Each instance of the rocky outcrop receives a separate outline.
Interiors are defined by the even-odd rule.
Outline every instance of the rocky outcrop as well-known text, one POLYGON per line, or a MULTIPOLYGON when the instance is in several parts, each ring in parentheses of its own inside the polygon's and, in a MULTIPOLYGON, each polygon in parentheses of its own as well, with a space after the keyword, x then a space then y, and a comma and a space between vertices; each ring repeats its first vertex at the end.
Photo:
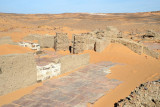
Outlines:
POLYGON ((66 33, 56 33, 55 39, 54 42, 54 48, 56 51, 63 50, 65 50, 63 51, 69 50, 69 41, 68 37, 66 33))
POLYGON ((160 80, 157 81, 149 82, 142 84, 138 87, 132 92, 131 93, 129 96, 124 99, 120 100, 119 102, 115 103, 115 107, 159 107, 160 105, 160 80))
POLYGON ((23 54, 13 54, 0 56, 0 96, 16 90, 33 84, 36 83, 37 79, 37 73, 36 66, 34 58, 33 53, 27 53, 23 54))

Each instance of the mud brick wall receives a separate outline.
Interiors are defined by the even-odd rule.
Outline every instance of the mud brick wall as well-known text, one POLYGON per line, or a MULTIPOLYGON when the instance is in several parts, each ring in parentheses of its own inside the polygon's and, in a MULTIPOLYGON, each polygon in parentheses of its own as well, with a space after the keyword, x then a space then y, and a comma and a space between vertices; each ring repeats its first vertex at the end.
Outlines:
POLYGON ((71 71, 75 69, 84 65, 90 64, 89 63, 90 58, 89 54, 82 54, 78 55, 67 55, 63 57, 60 58, 61 68, 61 74, 64 73, 71 71))
POLYGON ((93 36, 88 33, 84 33, 84 34, 77 35, 73 35, 73 53, 76 54, 83 52, 85 50, 94 50, 95 38, 91 37, 93 36))
POLYGON ((37 79, 37 74, 36 65, 34 59, 33 53, 27 53, 23 54, 13 54, 0 56, 0 88, 0 96, 11 92, 16 90, 33 84, 36 83, 37 79))
POLYGON ((144 46, 143 45, 136 42, 125 39, 112 39, 111 42, 114 43, 119 43, 125 46, 126 46, 134 52, 138 54, 142 54, 143 53, 147 55, 157 59, 160 58, 160 53, 150 49, 148 47, 144 46))
POLYGON ((120 31, 116 28, 112 26, 107 26, 105 32, 107 37, 116 38, 120 36, 121 36, 121 35, 120 31))
POLYGON ((54 49, 57 51, 62 50, 67 51, 65 50, 69 50, 69 44, 70 42, 66 33, 56 33, 55 40, 54 41, 55 45, 54 43, 54 49))
POLYGON ((94 50, 95 45, 95 41, 96 41, 94 36, 90 33, 88 33, 84 34, 84 36, 85 40, 84 38, 85 41, 84 50, 94 50))
POLYGON ((97 39, 95 45, 95 51, 97 52, 101 52, 111 43, 109 38, 108 40, 103 39, 105 40, 101 39, 103 40, 97 39))
POLYGON ((152 57, 158 59, 160 58, 160 53, 150 49, 147 47, 143 47, 143 53, 152 57))
POLYGON ((45 35, 31 34, 33 35, 29 35, 23 38, 23 40, 31 41, 38 40, 38 44, 39 44, 41 48, 54 48, 54 43, 55 45, 54 40, 55 36, 53 35, 45 35))
POLYGON ((119 43, 125 46, 126 46, 134 52, 138 54, 142 54, 143 50, 143 46, 140 44, 136 42, 125 39, 112 39, 111 42, 114 43, 119 43))
POLYGON ((38 40, 38 42, 42 49, 43 48, 54 48, 54 37, 56 36, 50 36, 44 35, 46 36, 42 36, 41 39, 38 40))
POLYGON ((116 37, 120 36, 120 34, 119 30, 111 26, 109 26, 104 30, 96 30, 92 32, 89 33, 85 33, 77 35, 73 35, 73 53, 75 54, 83 52, 85 50, 93 50, 97 52, 100 52, 104 50, 110 42, 111 40, 111 38, 118 38, 116 37))

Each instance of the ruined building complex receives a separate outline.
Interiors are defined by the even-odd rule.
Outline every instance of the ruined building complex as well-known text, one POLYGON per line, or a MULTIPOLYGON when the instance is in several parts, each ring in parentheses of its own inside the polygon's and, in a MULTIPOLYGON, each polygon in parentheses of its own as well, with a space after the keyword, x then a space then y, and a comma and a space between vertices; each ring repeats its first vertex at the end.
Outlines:
POLYGON ((122 32, 113 27, 108 27, 104 30, 96 30, 92 32, 80 34, 74 34, 71 41, 68 37, 67 34, 63 33, 58 33, 55 35, 39 35, 37 34, 29 35, 23 38, 22 42, 16 43, 12 41, 10 37, 4 37, 0 39, 0 44, 4 44, 4 43, 23 46, 24 47, 28 47, 34 50, 36 50, 41 54, 34 53, 18 54, 6 55, 0 56, 0 95, 3 95, 18 89, 32 84, 37 82, 42 81, 55 76, 68 72, 85 65, 89 64, 90 57, 89 54, 78 54, 81 53, 85 50, 92 50, 97 52, 101 52, 111 43, 119 43, 127 47, 137 54, 141 54, 143 53, 152 57, 158 59, 160 54, 155 50, 159 48, 157 47, 151 48, 145 45, 144 45, 143 41, 153 40, 160 41, 159 36, 160 37, 158 33, 151 31, 147 31, 147 32, 135 37, 137 38, 142 40, 140 41, 136 41, 134 37, 136 36, 130 38, 129 39, 123 36, 122 32), (60 55, 55 52, 51 52, 47 51, 42 52, 42 54, 40 50, 43 48, 54 48, 56 52, 57 51, 63 50, 64 51, 69 51, 73 54, 69 55, 60 55), (37 43, 33 42, 37 39, 37 43))

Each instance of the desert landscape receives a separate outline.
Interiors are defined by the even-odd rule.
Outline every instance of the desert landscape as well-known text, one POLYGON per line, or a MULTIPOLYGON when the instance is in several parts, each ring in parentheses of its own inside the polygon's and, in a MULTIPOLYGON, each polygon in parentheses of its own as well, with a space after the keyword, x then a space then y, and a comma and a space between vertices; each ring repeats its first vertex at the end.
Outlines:
POLYGON ((160 107, 160 11, 154 11, 150 12, 126 13, 73 13, 51 14, 28 14, 0 13, 0 106, 5 107, 160 107))

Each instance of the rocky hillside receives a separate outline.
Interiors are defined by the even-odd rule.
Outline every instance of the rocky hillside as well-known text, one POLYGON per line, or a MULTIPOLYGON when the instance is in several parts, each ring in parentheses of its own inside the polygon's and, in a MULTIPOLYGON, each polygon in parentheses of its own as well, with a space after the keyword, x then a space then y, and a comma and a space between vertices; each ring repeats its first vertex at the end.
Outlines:
POLYGON ((160 78, 159 80, 151 82, 149 82, 142 84, 138 87, 132 92, 131 93, 129 96, 124 99, 120 100, 119 102, 115 103, 115 107, 160 107, 160 78))

